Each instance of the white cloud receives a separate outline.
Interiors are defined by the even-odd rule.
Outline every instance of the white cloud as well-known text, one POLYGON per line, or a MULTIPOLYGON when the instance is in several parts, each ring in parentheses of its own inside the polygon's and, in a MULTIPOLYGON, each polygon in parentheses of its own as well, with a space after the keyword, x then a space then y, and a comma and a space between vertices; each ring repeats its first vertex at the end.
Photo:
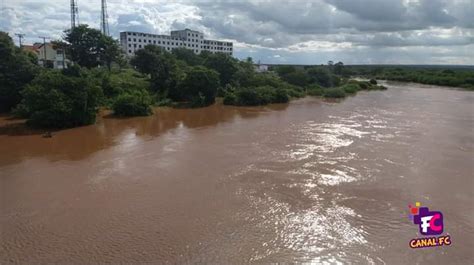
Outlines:
MULTIPOLYGON (((474 64, 474 55, 468 51, 473 48, 474 38, 474 6, 470 0, 445 1, 441 0, 369 0, 351 1, 333 0, 265 1, 261 0, 223 1, 201 0, 193 1, 135 0, 108 0, 110 33, 117 37, 120 31, 131 30, 165 34, 174 29, 191 28, 204 32, 209 37, 235 41, 236 56, 243 58, 250 56, 265 63, 279 63, 283 62, 313 64, 323 63, 330 59, 336 61, 341 60, 347 63, 409 63, 424 64, 437 63, 474 64)), ((46 5, 44 0, 1 0, 0 29, 8 32, 12 35, 17 32, 25 33, 27 42, 40 41, 37 37, 45 35, 54 38, 60 38, 63 30, 69 27, 69 0, 49 0, 46 5)), ((79 0, 80 22, 98 28, 100 21, 100 0, 79 0)))

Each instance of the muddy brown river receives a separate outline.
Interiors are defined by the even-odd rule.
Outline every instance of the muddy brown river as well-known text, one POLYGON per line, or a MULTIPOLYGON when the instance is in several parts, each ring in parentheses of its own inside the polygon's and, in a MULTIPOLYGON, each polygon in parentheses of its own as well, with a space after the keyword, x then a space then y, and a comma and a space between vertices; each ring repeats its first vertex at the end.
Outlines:
POLYGON ((474 92, 410 84, 388 83, 389 91, 361 92, 340 102, 326 102, 316 98, 304 98, 287 104, 262 107, 232 107, 216 105, 200 109, 157 109, 155 116, 129 119, 101 118, 96 125, 55 132, 52 138, 41 138, 41 132, 19 130, 13 121, 2 118, 0 128, 0 264, 90 264, 105 263, 234 264, 291 262, 378 264, 474 264, 474 92), (410 249, 409 240, 422 237, 417 226, 408 219, 408 205, 417 201, 433 210, 442 211, 444 218, 444 235, 451 235, 451 246, 410 249))

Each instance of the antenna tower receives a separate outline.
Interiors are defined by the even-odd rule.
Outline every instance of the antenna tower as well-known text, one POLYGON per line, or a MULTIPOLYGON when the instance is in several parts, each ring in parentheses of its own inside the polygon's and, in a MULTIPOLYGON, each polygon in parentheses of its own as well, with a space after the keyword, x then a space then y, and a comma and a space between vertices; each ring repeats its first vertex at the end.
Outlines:
POLYGON ((77 0, 70 0, 71 6, 71 29, 73 29, 79 24, 79 20, 78 9, 77 0))
POLYGON ((101 30, 104 35, 109 36, 108 15, 107 10, 107 4, 106 0, 101 0, 101 30))

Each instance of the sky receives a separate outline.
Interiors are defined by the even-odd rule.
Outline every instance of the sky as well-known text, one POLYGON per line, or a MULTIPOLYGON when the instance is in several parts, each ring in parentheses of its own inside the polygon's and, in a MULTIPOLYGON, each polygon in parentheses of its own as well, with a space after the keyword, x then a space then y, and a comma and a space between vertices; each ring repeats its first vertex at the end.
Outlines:
MULTIPOLYGON (((295 0, 289 1, 271 0, 239 0, 235 1, 207 0, 189 1, 133 0, 108 0, 109 28, 112 36, 118 38, 120 31, 135 31, 168 35, 170 30, 189 28, 203 32, 206 38, 234 41, 234 56, 241 58, 252 57, 256 62, 276 64, 323 64, 330 60, 347 64, 443 64, 474 65, 474 0, 295 0)), ((65 30, 70 26, 70 0, 0 0, 0 30, 9 32, 12 37, 16 33, 22 33, 26 35, 24 42, 29 43, 40 41, 39 36, 46 36, 54 39, 60 38, 65 30)), ((87 24, 95 28, 100 28, 100 0, 77 0, 79 8, 79 19, 81 24, 87 24)))

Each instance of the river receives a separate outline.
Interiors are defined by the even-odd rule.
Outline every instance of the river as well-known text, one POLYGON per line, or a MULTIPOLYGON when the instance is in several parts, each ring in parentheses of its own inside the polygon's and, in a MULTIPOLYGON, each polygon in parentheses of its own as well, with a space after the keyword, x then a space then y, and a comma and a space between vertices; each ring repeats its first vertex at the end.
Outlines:
POLYGON ((17 130, 15 122, 2 118, 0 129, 0 263, 40 264, 153 263, 193 263, 232 264, 285 262, 403 264, 474 264, 474 93, 438 87, 390 82, 387 91, 361 92, 340 102, 329 102, 314 98, 299 99, 287 104, 258 107, 230 107, 217 104, 203 109, 176 109, 158 108, 154 116, 126 119, 104 116, 94 125, 55 132, 52 138, 43 138, 38 131, 17 130), (411 250, 409 240, 421 237, 416 226, 408 218, 408 205, 417 202, 434 210, 443 212, 445 234, 451 236, 452 245, 411 250))

